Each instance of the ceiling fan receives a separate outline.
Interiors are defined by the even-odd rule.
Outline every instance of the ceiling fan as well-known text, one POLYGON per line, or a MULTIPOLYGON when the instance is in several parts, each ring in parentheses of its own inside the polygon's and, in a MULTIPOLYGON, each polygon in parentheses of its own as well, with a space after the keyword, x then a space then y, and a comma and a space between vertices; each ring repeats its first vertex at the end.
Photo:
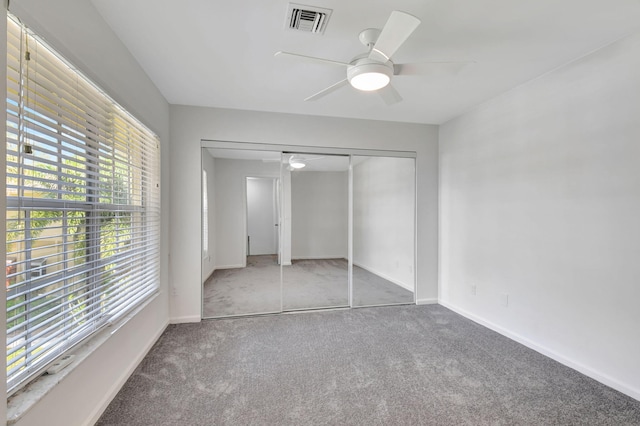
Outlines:
POLYGON ((280 51, 275 53, 276 57, 287 56, 310 61, 324 63, 346 67, 346 78, 305 99, 305 101, 314 101, 349 84, 356 89, 364 91, 377 91, 388 106, 399 102, 403 99, 398 92, 390 83, 393 75, 410 74, 411 64, 394 64, 391 58, 421 23, 420 19, 407 13, 399 11, 393 11, 382 30, 371 28, 363 30, 359 35, 359 40, 368 48, 368 52, 355 56, 349 63, 280 51))
POLYGON ((286 155, 279 159, 263 159, 262 162, 271 162, 282 161, 283 164, 288 164, 287 169, 291 171, 300 169, 306 167, 307 163, 310 161, 316 160, 324 158, 323 156, 311 156, 296 154, 291 155, 286 155))

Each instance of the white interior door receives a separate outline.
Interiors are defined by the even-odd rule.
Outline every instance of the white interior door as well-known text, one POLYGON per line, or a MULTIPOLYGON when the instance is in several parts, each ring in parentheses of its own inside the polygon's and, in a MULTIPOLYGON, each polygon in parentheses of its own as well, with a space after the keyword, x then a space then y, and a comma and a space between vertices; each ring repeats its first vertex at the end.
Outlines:
POLYGON ((277 254, 278 241, 277 236, 278 226, 276 195, 277 179, 273 178, 268 178, 248 177, 246 182, 247 186, 247 220, 248 242, 248 255, 273 255, 277 254))

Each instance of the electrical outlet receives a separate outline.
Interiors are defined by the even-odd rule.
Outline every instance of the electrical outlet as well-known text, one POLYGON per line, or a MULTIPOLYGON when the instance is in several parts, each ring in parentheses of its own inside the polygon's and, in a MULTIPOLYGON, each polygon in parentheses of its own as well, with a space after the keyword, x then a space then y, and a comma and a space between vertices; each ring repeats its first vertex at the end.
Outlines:
POLYGON ((503 307, 507 308, 509 303, 509 296, 507 293, 503 293, 502 295, 501 293, 501 299, 500 297, 502 307, 503 307))
POLYGON ((470 292, 472 296, 476 296, 477 292, 477 288, 476 285, 471 285, 470 288, 470 292))

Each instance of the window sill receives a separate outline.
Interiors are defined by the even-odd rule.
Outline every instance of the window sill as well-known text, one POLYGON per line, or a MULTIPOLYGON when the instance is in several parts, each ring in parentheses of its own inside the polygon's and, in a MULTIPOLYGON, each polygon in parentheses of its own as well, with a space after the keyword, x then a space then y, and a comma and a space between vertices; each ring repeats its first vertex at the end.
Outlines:
POLYGON ((55 388, 56 385, 61 382, 81 363, 86 359, 104 343, 124 325, 141 311, 160 294, 157 292, 152 295, 141 305, 125 316, 118 322, 110 326, 106 327, 83 343, 68 352, 76 356, 71 363, 56 374, 50 375, 45 373, 33 380, 21 389, 7 399, 7 425, 14 425, 34 406, 44 397, 55 388))

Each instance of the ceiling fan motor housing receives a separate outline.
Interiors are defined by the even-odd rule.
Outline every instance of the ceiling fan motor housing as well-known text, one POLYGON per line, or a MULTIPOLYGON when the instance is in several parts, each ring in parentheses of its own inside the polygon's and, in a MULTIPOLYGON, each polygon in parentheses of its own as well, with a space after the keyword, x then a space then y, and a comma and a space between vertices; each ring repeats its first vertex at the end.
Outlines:
POLYGON ((375 28, 368 28, 360 32, 359 37, 360 42, 368 48, 371 49, 375 44, 382 30, 375 28))
POLYGON ((382 63, 365 57, 356 60, 347 68, 347 77, 349 82, 354 88, 365 91, 371 91, 378 90, 386 86, 390 81, 393 74, 393 64, 389 61, 382 63))

